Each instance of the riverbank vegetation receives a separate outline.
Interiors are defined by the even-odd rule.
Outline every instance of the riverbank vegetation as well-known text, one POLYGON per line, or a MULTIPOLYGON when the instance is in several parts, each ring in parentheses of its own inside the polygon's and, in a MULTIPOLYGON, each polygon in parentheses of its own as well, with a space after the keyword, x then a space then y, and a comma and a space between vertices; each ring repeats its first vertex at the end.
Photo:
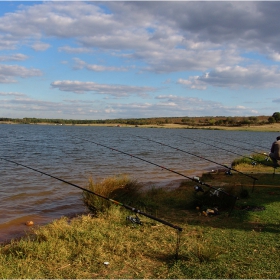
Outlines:
MULTIPOLYGON (((143 224, 132 223, 127 217, 136 215, 113 203, 101 204, 92 196, 84 195, 83 199, 92 212, 72 219, 64 217, 42 227, 34 227, 26 237, 0 246, 0 278, 72 278, 163 278, 168 279, 199 278, 228 278, 280 279, 279 265, 280 201, 279 170, 273 175, 273 168, 267 169, 262 173, 255 173, 256 168, 249 163, 246 171, 258 179, 255 183, 249 178, 233 171, 231 175, 227 175, 224 169, 202 175, 200 180, 239 197, 232 209, 234 201, 229 196, 227 203, 223 203, 225 197, 214 196, 213 189, 202 186, 204 192, 194 190, 195 182, 188 180, 183 180, 179 188, 169 190, 151 187, 143 191, 142 185, 124 176, 106 179, 102 182, 89 182, 88 188, 112 198, 139 208, 143 211, 172 223, 183 228, 180 238, 178 258, 175 258, 178 233, 175 229, 143 216, 139 216, 143 224), (215 215, 207 214, 207 209, 211 209, 218 205, 218 211, 215 215), (110 185, 109 190, 104 190, 105 185, 110 185)), ((241 163, 244 172, 246 163, 241 163)), ((236 162, 235 169, 240 166, 236 162)))
POLYGON ((114 119, 96 120, 51 119, 29 118, 18 119, 8 118, 0 118, 0 123, 34 124, 42 124, 65 125, 97 125, 142 126, 161 126, 170 127, 171 125, 175 125, 183 128, 196 127, 198 128, 203 127, 229 127, 233 128, 246 127, 253 127, 277 124, 280 123, 280 112, 276 112, 269 116, 259 116, 237 117, 230 117, 220 116, 210 117, 212 116, 204 117, 169 117, 147 118, 114 119))

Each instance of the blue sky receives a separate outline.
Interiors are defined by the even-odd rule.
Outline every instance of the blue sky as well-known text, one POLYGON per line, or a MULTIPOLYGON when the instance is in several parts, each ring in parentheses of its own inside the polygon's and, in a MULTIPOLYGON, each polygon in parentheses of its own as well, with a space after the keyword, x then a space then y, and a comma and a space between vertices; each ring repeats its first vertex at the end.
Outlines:
POLYGON ((130 1, 99 2, 91 1, 53 1, 39 2, 0 1, 0 117, 22 118, 27 117, 75 119, 98 119, 190 116, 243 116, 270 115, 280 111, 280 2, 274 2, 178 1, 130 1))

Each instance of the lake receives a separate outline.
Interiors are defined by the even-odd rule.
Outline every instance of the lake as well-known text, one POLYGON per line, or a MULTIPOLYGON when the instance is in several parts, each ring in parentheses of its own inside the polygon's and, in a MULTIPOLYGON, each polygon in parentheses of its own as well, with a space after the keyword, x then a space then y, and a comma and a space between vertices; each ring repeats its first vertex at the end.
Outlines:
MULTIPOLYGON (((203 172, 221 168, 219 165, 194 156, 192 154, 229 166, 238 155, 219 149, 221 148, 243 155, 250 155, 249 150, 263 152, 269 152, 272 143, 278 135, 278 132, 256 132, 190 129, 176 129, 112 127, 47 125, 12 125, 0 124, 0 138, 1 142, 0 157, 5 158, 41 171, 83 187, 87 186, 90 176, 95 180, 101 180, 106 177, 121 174, 125 174, 149 187, 156 186, 177 186, 179 180, 185 179, 184 177, 153 165, 152 163, 165 167, 190 177, 199 176, 203 172), (185 153, 139 137, 144 137, 185 151, 191 154, 185 153), (112 148, 140 158, 138 159, 105 147, 112 148), (106 146, 96 145, 89 140, 106 146), (207 145, 201 142, 208 143, 217 147, 207 145), (230 146, 235 144, 238 148, 230 146)), ((37 225, 45 224, 56 218, 66 215, 74 215, 84 212, 85 208, 82 201, 82 191, 72 186, 18 165, 0 159, 0 172, 1 176, 0 187, 0 243, 22 235, 29 228, 24 224, 28 220, 32 220, 37 225)))

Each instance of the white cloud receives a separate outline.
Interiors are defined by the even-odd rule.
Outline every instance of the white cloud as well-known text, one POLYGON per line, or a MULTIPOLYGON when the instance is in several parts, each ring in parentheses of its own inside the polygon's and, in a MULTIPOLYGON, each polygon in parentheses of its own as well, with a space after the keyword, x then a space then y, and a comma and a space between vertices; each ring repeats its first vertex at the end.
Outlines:
POLYGON ((60 52, 64 52, 72 54, 77 53, 87 53, 92 52, 91 48, 82 47, 76 48, 68 46, 63 46, 65 47, 59 47, 58 50, 60 52))
POLYGON ((77 1, 79 2, 68 2, 67 4, 63 2, 48 2, 35 4, 31 6, 27 6, 21 5, 17 12, 5 14, 0 20, 0 31, 5 32, 19 39, 30 37, 35 38, 40 38, 43 34, 46 36, 54 36, 58 38, 68 38, 73 37, 88 36, 89 33, 94 34, 102 34, 109 29, 119 26, 117 22, 111 20, 112 16, 101 12, 97 4, 83 2, 77 1))
POLYGON ((74 58, 75 62, 75 66, 73 68, 77 70, 85 68, 90 71, 98 72, 109 71, 117 71, 115 72, 124 71, 128 71, 128 69, 124 67, 105 66, 101 65, 93 64, 89 64, 82 60, 77 58, 74 58))
MULTIPOLYGON (((234 63, 240 60, 237 55, 230 50, 210 50, 209 47, 220 47, 214 41, 202 42, 192 30, 186 35, 185 30, 177 21, 184 15, 191 18, 189 11, 194 6, 188 2, 181 4, 173 1, 172 6, 160 1, 158 9, 163 13, 158 13, 155 6, 145 2, 137 3, 108 3, 114 13, 108 14, 103 12, 95 3, 75 2, 67 2, 67 5, 59 2, 47 2, 42 4, 35 5, 6 15, 0 19, 0 30, 10 34, 16 40, 26 38, 55 37, 62 39, 71 38, 81 46, 77 48, 66 46, 58 49, 70 53, 85 53, 91 49, 106 50, 115 50, 129 53, 131 58, 140 59, 148 64, 147 70, 161 73, 191 70, 202 70, 224 64, 223 61, 234 63), (171 14, 163 9, 164 6, 177 10, 178 14, 171 14), (164 19, 165 13, 169 17, 164 19)), ((42 46, 36 45, 36 50, 41 50, 42 46)), ((49 46, 43 45, 44 49, 49 46)))
POLYGON ((16 65, 0 65, 0 83, 13 83, 18 82, 12 77, 19 77, 24 78, 36 76, 41 76, 42 74, 42 72, 38 69, 33 68, 29 69, 28 68, 16 65))
POLYGON ((247 88, 272 88, 270 87, 279 88, 280 86, 280 70, 276 67, 266 67, 259 65, 253 65, 246 67, 239 66, 229 67, 219 67, 208 72, 200 76, 194 76, 187 79, 179 79, 178 83, 188 86, 193 89, 205 89, 209 86, 221 87, 238 88, 242 87, 247 88))
MULTIPOLYGON (((16 44, 17 44, 19 39, 14 37, 15 36, 8 35, 10 34, 6 35, 1 35, 0 33, 0 50, 12 50, 16 49, 16 44)), ((1 29, 0 31, 1 33, 1 29)))
POLYGON ((27 59, 28 57, 29 56, 22 54, 19 53, 15 54, 3 56, 0 56, 0 61, 23 61, 27 59))
POLYGON ((172 1, 154 2, 150 1, 144 2, 128 1, 121 4, 117 3, 109 3, 113 13, 116 12, 119 19, 123 17, 123 19, 133 25, 133 18, 138 25, 146 21, 146 25, 160 22, 164 28, 167 26, 175 31, 176 29, 187 40, 192 37, 195 45, 199 46, 202 42, 216 44, 217 46, 222 45, 235 48, 255 50, 265 53, 269 50, 272 51, 280 51, 279 20, 280 3, 276 1, 269 2, 265 1, 253 1, 249 2, 243 1, 239 2, 235 1, 230 2, 224 1, 180 1, 176 2, 172 1))
POLYGON ((1 96, 16 97, 20 97, 25 96, 25 94, 17 92, 0 92, 0 98, 1 96))
POLYGON ((121 67, 117 67, 107 66, 92 64, 88 64, 86 65, 86 69, 87 69, 91 71, 99 72, 108 71, 128 71, 125 68, 121 67))
MULTIPOLYGON (((176 71, 201 70, 240 63, 240 59, 237 49, 258 50, 265 53, 269 52, 274 55, 280 52, 280 32, 279 28, 280 20, 276 11, 280 11, 280 4, 276 2, 263 3, 257 2, 228 2, 196 2, 188 1, 151 3, 147 1, 135 2, 106 2, 107 6, 111 9, 111 13, 104 12, 95 2, 66 2, 47 2, 25 7, 13 13, 8 13, 0 19, 0 31, 10 35, 7 39, 7 46, 11 48, 11 43, 27 38, 56 37, 61 39, 70 38, 81 46, 76 48, 67 46, 58 49, 70 53, 87 53, 90 49, 109 50, 116 50, 130 53, 132 58, 144 60, 149 65, 146 69, 160 73, 176 71), (278 28, 267 28, 272 26, 278 28)), ((43 50, 47 48, 48 44, 39 43, 32 46, 37 50, 43 50)))
POLYGON ((231 65, 242 61, 242 58, 237 56, 236 54, 231 51, 211 50, 190 50, 182 49, 160 50, 152 52, 150 51, 144 52, 140 51, 130 56, 131 57, 143 60, 149 65, 145 68, 146 70, 158 73, 166 73, 182 71, 204 71, 208 69, 213 67, 222 66, 230 64, 231 65))
POLYGON ((273 60, 277 62, 280 62, 280 53, 276 52, 271 52, 273 53, 269 53, 268 58, 273 60))
POLYGON ((50 44, 39 42, 38 42, 34 44, 33 43, 32 48, 36 51, 43 51, 47 50, 50 46, 50 44))
POLYGON ((204 116, 211 115, 222 115, 226 116, 237 115, 257 115, 258 111, 242 106, 225 106, 221 103, 201 99, 192 97, 182 97, 174 95, 161 95, 156 98, 159 102, 152 103, 145 102, 141 103, 137 102, 123 103, 112 103, 114 102, 106 103, 104 101, 82 100, 65 100, 61 102, 54 102, 38 100, 26 97, 16 96, 16 94, 14 99, 1 100, 0 105, 0 109, 5 110, 13 110, 18 113, 19 111, 26 116, 32 117, 49 118, 50 116, 72 118, 72 116, 76 118, 96 119, 115 118, 119 118, 121 114, 121 118, 131 118, 131 116, 136 118, 166 116, 196 116, 200 115, 204 116))
POLYGON ((15 98, 11 100, 1 100, 0 109, 5 110, 14 110, 15 112, 19 112, 24 113, 25 116, 34 117, 40 117, 40 118, 44 117, 48 118, 54 114, 59 115, 63 117, 68 116, 82 116, 87 115, 88 117, 92 115, 92 113, 96 113, 100 114, 103 110, 99 108, 98 102, 92 103, 94 102, 83 102, 76 100, 73 102, 54 102, 38 100, 26 97, 27 98, 22 98, 18 97, 20 98, 15 98))
POLYGON ((190 87, 191 89, 206 90, 207 88, 207 84, 201 80, 199 76, 191 76, 193 77, 188 77, 190 78, 186 80, 184 79, 178 79, 177 83, 180 84, 190 87))
POLYGON ((141 96, 145 96, 148 92, 152 92, 156 91, 156 88, 150 87, 143 87, 133 86, 119 85, 97 84, 99 83, 90 82, 74 81, 66 80, 64 81, 55 81, 50 85, 54 88, 57 88, 62 91, 64 91, 73 92, 78 94, 82 94, 86 92, 94 92, 94 93, 110 95, 118 97, 131 96, 129 95, 135 94, 141 96))
POLYGON ((235 115, 244 116, 257 115, 258 113, 257 111, 247 107, 241 106, 226 106, 218 102, 214 102, 210 100, 205 100, 193 97, 183 97, 172 95, 161 95, 156 98, 161 101, 154 103, 136 103, 122 104, 118 103, 114 104, 110 104, 110 108, 112 108, 116 111, 116 115, 121 114, 124 118, 132 115, 136 117, 147 117, 170 116, 202 116, 219 115, 230 116, 235 115))

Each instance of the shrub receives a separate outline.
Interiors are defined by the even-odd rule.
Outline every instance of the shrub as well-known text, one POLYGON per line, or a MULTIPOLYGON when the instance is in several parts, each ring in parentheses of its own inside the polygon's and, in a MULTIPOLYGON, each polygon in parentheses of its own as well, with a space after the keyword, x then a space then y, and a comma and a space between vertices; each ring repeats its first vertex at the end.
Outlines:
MULTIPOLYGON (((141 187, 141 185, 124 175, 118 175, 120 176, 115 176, 107 178, 99 182, 94 182, 93 178, 89 179, 88 189, 93 192, 98 194, 106 198, 116 200, 126 204, 129 204, 134 198, 138 196, 138 192, 141 187)), ((109 200, 102 198, 88 192, 84 191, 83 194, 83 201, 84 203, 92 213, 96 215, 99 212, 103 212, 110 208, 112 204, 109 200)))

